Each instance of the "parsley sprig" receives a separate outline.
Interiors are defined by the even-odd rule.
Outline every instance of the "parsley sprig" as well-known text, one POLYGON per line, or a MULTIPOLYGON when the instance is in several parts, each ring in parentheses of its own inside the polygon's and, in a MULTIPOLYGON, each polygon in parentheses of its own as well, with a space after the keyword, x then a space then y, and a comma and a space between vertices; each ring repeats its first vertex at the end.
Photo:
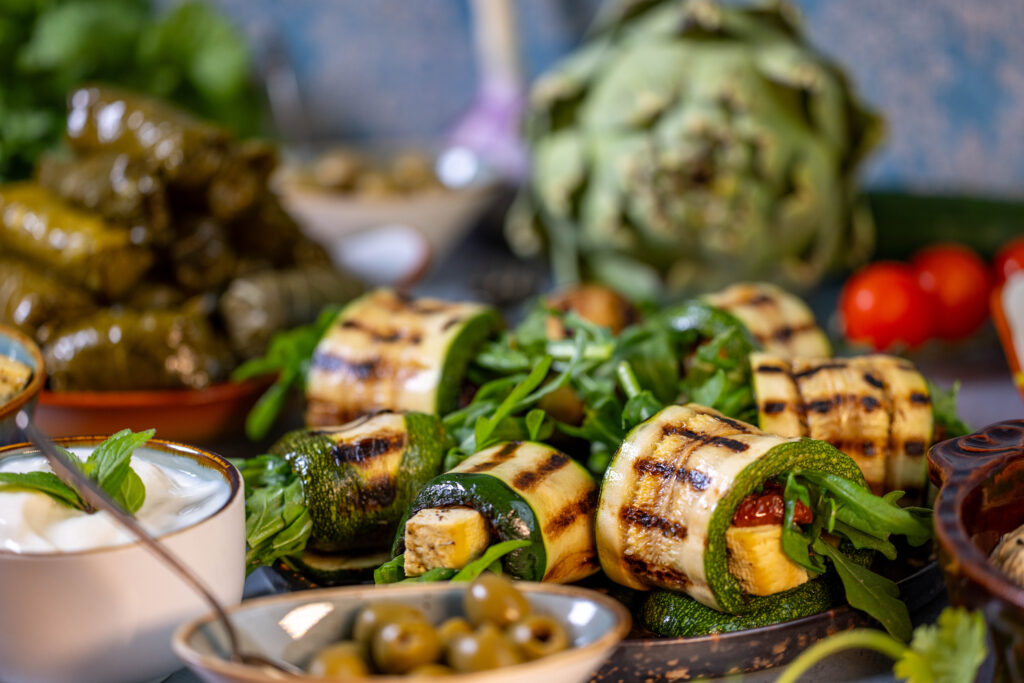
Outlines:
MULTIPOLYGON (((130 467, 130 459, 135 450, 149 441, 156 432, 152 429, 137 433, 124 429, 111 436, 96 447, 85 461, 58 445, 73 463, 77 464, 84 474, 94 481, 117 503, 132 515, 140 509, 145 499, 145 488, 140 476, 130 467)), ((47 495, 62 504, 91 514, 96 510, 83 500, 79 493, 67 485, 51 472, 38 471, 25 473, 0 472, 0 491, 36 491, 47 495)))

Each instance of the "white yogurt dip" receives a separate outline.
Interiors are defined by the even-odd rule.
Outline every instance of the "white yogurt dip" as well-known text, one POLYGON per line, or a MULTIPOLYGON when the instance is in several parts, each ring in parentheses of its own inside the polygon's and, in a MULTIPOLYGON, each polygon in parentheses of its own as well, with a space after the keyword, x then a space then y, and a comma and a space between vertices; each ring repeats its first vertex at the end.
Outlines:
MULTIPOLYGON (((137 539, 103 511, 89 514, 59 503, 46 494, 28 491, 0 490, 0 550, 22 553, 70 552, 131 543, 137 539)), ((146 492, 145 501, 135 516, 149 532, 158 536, 190 526, 208 517, 225 505, 231 495, 230 485, 218 471, 201 466, 191 459, 142 447, 136 450, 130 464, 142 480, 146 492)), ((0 459, 0 472, 51 471, 43 455, 30 454, 22 456, 15 455, 0 459)), ((84 460, 93 449, 76 447, 69 450, 84 460)))

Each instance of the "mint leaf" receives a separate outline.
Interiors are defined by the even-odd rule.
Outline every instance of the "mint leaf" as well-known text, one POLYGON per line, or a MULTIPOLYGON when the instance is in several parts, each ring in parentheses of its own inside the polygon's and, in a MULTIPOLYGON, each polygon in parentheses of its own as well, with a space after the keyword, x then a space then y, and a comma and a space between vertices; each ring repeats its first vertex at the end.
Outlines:
POLYGON ((145 500, 146 494, 145 487, 139 475, 132 469, 128 468, 126 475, 117 494, 112 498, 128 512, 134 515, 142 506, 145 500))
POLYGON ((293 473, 288 483, 283 486, 279 483, 272 483, 265 486, 253 488, 246 500, 246 540, 249 547, 246 557, 247 572, 260 566, 271 565, 280 558, 297 555, 304 551, 312 531, 312 524, 305 501, 301 480, 293 473))
POLYGON ((76 491, 67 486, 54 474, 50 472, 30 472, 24 473, 0 472, 0 491, 7 490, 20 490, 41 492, 48 495, 59 503, 85 511, 85 505, 76 491))
MULTIPOLYGON (((130 459, 134 451, 149 441, 156 432, 152 429, 136 433, 124 428, 97 446, 87 459, 85 465, 87 473, 111 498, 120 503, 124 497, 120 491, 130 471, 130 459)), ((142 487, 141 480, 129 485, 133 487, 142 487)))
POLYGON ((817 538, 813 545, 813 551, 830 559, 842 582, 847 602, 852 606, 865 612, 882 624, 893 637, 905 642, 911 637, 912 626, 906 605, 898 598, 899 590, 895 583, 855 563, 823 540, 817 538))

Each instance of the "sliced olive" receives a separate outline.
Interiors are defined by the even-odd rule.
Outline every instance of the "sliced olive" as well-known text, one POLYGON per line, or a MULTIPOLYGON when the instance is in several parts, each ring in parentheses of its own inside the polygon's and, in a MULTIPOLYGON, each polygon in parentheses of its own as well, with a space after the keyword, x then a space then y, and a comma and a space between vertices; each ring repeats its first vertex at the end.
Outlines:
POLYGON ((461 617, 452 617, 441 623, 437 628, 438 635, 441 641, 443 646, 447 647, 456 637, 473 633, 473 627, 467 620, 461 617))
POLYGON ((516 647, 495 625, 488 623, 480 627, 473 634, 460 636, 453 640, 447 651, 448 663, 458 672, 474 672, 494 669, 521 663, 523 659, 516 647))
POLYGON ((353 628, 353 639, 367 647, 369 646, 375 634, 384 624, 392 622, 402 618, 416 618, 425 621, 424 614, 411 606, 395 603, 380 602, 382 603, 372 603, 361 609, 356 618, 353 628))
POLYGON ((490 572, 485 572, 471 584, 464 599, 465 611, 469 621, 478 626, 488 622, 503 628, 520 620, 530 612, 529 603, 520 591, 509 580, 490 572))
POLYGON ((568 648, 568 635, 564 626, 551 616, 534 614, 526 617, 522 620, 512 625, 508 630, 508 634, 511 640, 527 659, 537 659, 568 648))
POLYGON ((367 677, 371 675, 371 669, 364 657, 364 648, 359 643, 352 641, 342 641, 328 646, 319 652, 309 666, 309 675, 324 677, 348 677, 352 678, 367 677))
POLYGON ((447 676, 457 674, 455 670, 443 664, 437 663, 431 663, 414 668, 407 673, 411 676, 420 676, 424 677, 441 676, 447 676))
POLYGON ((371 648, 373 662, 380 671, 389 674, 403 674, 419 666, 435 662, 439 659, 442 652, 442 645, 435 628, 421 617, 403 617, 384 624, 379 628, 373 638, 371 648))

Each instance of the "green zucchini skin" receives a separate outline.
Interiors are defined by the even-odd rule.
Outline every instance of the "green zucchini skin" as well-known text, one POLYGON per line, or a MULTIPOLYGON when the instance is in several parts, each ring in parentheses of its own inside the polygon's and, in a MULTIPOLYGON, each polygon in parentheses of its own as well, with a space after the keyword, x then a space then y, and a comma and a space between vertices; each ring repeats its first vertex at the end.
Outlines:
POLYGON ((543 536, 533 509, 525 499, 498 478, 485 474, 449 472, 436 477, 421 490, 399 524, 392 551, 393 557, 404 552, 404 531, 407 519, 424 508, 459 506, 471 507, 479 512, 488 522, 499 541, 527 539, 532 545, 512 551, 502 559, 503 570, 519 580, 540 581, 544 578, 547 559, 543 536))
POLYGON ((280 561, 294 571, 311 580, 320 586, 339 586, 365 582, 372 579, 374 570, 388 559, 387 551, 379 551, 363 555, 324 555, 307 550, 301 555, 284 558, 280 561))
POLYGON ((306 503, 314 527, 307 548, 321 552, 336 552, 385 548, 403 512, 423 485, 439 472, 443 456, 443 430, 438 417, 419 413, 400 414, 385 412, 341 426, 322 430, 308 429, 296 430, 285 435, 270 448, 271 453, 284 457, 301 479, 306 503))
POLYGON ((772 596, 756 610, 740 615, 725 613, 704 605, 683 593, 661 590, 653 591, 644 602, 636 614, 639 621, 648 629, 660 636, 680 638, 694 637, 717 633, 725 633, 766 626, 817 614, 842 602, 842 597, 831 583, 820 577, 791 590, 772 596))
POLYGON ((466 321, 450 343, 442 364, 440 376, 436 393, 435 414, 443 416, 457 409, 464 378, 469 364, 482 344, 504 325, 497 310, 488 308, 483 310, 466 321))

